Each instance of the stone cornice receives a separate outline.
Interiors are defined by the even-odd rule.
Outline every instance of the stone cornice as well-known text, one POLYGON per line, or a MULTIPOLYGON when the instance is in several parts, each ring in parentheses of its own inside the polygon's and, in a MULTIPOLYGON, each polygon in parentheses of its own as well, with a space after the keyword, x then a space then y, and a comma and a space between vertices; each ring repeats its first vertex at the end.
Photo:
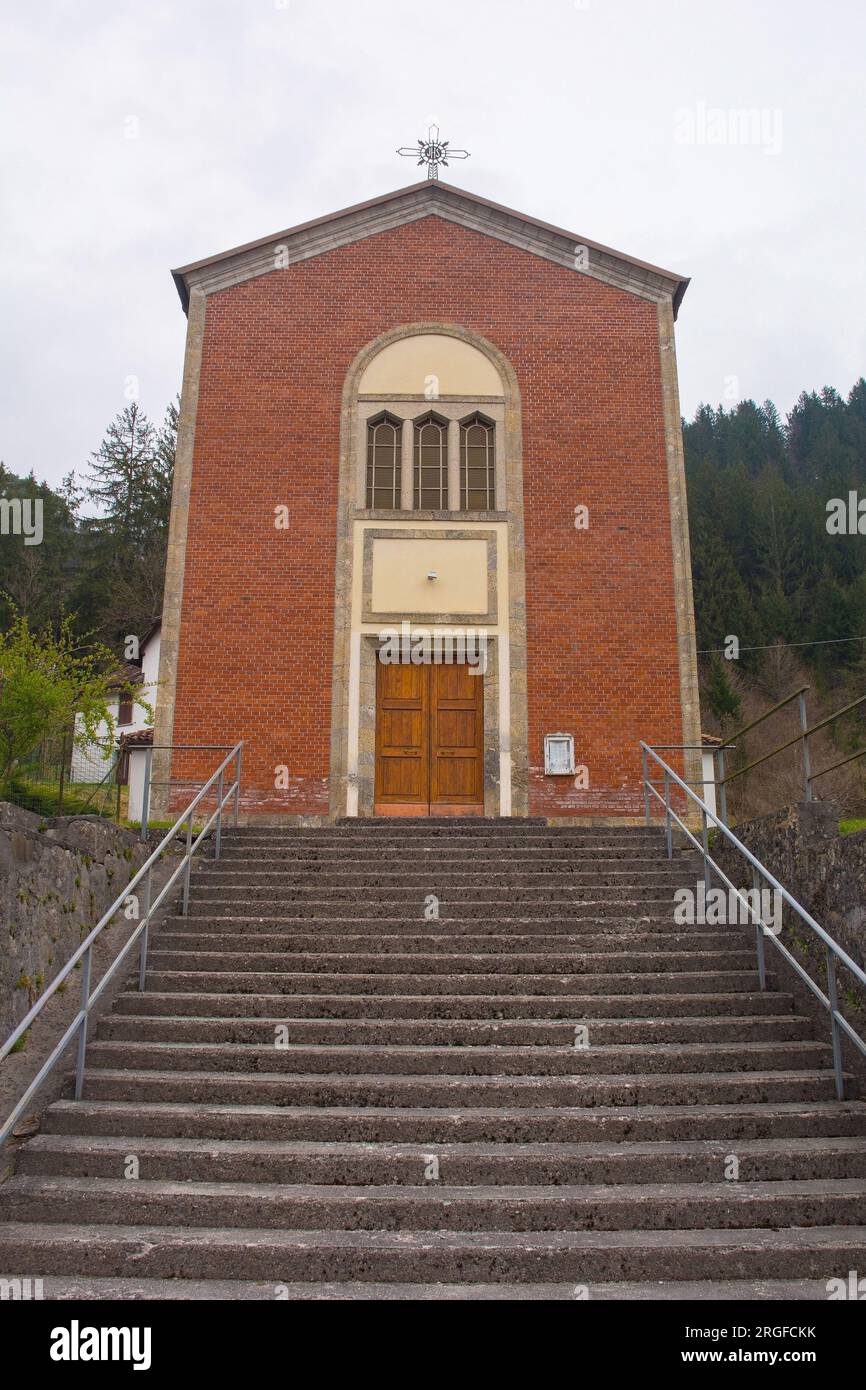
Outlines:
POLYGON ((208 295, 380 233, 434 215, 558 264, 578 275, 585 275, 657 304, 670 299, 675 310, 688 283, 686 279, 445 184, 430 181, 403 190, 202 261, 197 262, 172 272, 185 308, 193 288, 208 295))

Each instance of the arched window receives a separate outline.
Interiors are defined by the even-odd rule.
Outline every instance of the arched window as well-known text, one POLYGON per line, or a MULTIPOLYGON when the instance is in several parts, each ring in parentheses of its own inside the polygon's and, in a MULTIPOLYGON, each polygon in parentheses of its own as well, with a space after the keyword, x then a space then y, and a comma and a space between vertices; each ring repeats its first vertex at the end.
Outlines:
POLYGON ((414 422, 414 469, 413 508, 425 510, 446 510, 448 506, 448 475, 447 422, 431 413, 414 422))
POLYGON ((384 413, 367 424, 367 439, 366 506, 371 509, 398 510, 401 502, 401 421, 384 413))
POLYGON ((479 511, 494 510, 496 505, 495 470, 495 427, 493 423, 477 413, 460 423, 460 510, 479 511))

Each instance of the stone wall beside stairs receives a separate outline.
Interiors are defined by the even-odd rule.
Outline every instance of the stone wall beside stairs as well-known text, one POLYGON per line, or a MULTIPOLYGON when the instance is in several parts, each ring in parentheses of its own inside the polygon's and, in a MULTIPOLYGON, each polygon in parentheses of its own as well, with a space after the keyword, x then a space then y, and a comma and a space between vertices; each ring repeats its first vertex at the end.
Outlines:
POLYGON ((44 818, 5 801, 0 804, 0 1037, 5 1039, 79 944, 83 936, 99 919, 147 855, 134 833, 96 816, 54 817, 44 818))
MULTIPOLYGON (((839 830, 840 809, 832 803, 800 802, 763 817, 734 826, 735 833, 780 882, 859 965, 866 970, 866 830, 843 836, 839 830)), ((826 989, 825 949, 789 907, 784 908, 781 940, 822 988, 826 989)), ((846 969, 838 968, 841 1011, 862 1036, 866 1035, 866 993, 846 969)), ((712 851, 723 869, 738 886, 752 887, 751 869, 736 851, 718 838, 712 851)), ((866 1067, 858 1064, 853 1046, 847 1048, 846 1061, 855 1066, 863 1082, 866 1067)), ((783 963, 779 968, 782 978, 794 980, 794 972, 783 963)), ((816 1013, 822 1020, 827 1017, 815 1000, 816 1013)), ((799 986, 806 1001, 810 995, 805 986, 799 986)), ((767 961, 772 961, 773 947, 768 948, 767 961)))

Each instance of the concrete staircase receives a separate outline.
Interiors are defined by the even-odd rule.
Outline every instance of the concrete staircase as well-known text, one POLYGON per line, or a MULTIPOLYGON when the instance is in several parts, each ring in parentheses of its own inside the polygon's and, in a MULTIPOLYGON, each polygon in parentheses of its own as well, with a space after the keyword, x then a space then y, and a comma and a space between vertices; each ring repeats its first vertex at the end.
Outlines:
POLYGON ((194 876, 190 916, 168 918, 153 939, 146 993, 123 993, 89 1045, 85 1100, 54 1103, 0 1193, 0 1272, 41 1276, 54 1297, 305 1298, 826 1298, 826 1280, 866 1269, 866 1103, 835 1101, 829 1049, 772 974, 765 994, 757 988, 752 935, 740 928, 676 927, 673 917, 674 888, 695 885, 698 865, 690 856, 669 863, 658 831, 547 827, 543 821, 356 821, 325 829, 243 829, 226 836, 220 863, 207 862, 194 876))

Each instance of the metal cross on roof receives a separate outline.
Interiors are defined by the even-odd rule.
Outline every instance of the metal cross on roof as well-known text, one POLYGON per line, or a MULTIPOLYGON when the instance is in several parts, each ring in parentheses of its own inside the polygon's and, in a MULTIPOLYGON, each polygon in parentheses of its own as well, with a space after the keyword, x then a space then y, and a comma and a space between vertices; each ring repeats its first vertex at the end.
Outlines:
POLYGON ((418 165, 427 163, 427 179, 438 180, 438 165, 448 167, 449 159, 464 159, 470 156, 468 151, 451 149, 448 141, 441 141, 438 125, 432 124, 428 127, 427 140, 419 139, 416 146, 399 148, 397 152, 400 156, 417 158, 418 165))

